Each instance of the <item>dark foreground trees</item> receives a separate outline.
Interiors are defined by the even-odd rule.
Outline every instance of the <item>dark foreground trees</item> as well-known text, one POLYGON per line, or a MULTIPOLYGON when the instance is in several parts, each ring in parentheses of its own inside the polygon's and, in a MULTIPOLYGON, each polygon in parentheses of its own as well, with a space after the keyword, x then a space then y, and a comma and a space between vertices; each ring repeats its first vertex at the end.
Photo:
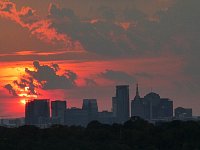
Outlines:
POLYGON ((47 129, 40 129, 36 127, 32 126, 24 126, 17 128, 10 128, 0 127, 0 150, 200 150, 200 122, 188 121, 189 122, 174 121, 167 123, 162 123, 158 125, 154 125, 140 119, 131 119, 122 125, 118 124, 108 125, 102 124, 96 121, 92 122, 85 128, 78 126, 61 126, 57 125, 47 129))

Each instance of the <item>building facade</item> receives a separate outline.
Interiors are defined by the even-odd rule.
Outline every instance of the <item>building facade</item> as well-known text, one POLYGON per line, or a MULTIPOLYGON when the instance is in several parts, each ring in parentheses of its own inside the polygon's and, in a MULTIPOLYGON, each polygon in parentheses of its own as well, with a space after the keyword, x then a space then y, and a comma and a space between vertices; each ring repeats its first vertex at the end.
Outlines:
POLYGON ((49 99, 35 99, 31 101, 28 101, 25 106, 25 124, 28 125, 36 125, 41 127, 44 126, 48 125, 50 122, 50 110, 49 99))
POLYGON ((130 114, 129 109, 129 86, 127 85, 118 85, 120 86, 116 86, 116 106, 117 104, 116 110, 117 108, 116 113, 116 119, 118 120, 115 120, 119 123, 123 123, 129 119, 130 115, 129 112, 130 114))
POLYGON ((65 125, 72 126, 70 125, 85 126, 88 124, 88 112, 85 110, 78 108, 73 107, 70 109, 66 109, 65 116, 65 125))
POLYGON ((165 120, 172 119, 173 115, 173 101, 167 98, 161 98, 158 93, 151 92, 142 98, 139 95, 138 85, 137 84, 136 95, 133 101, 132 99, 131 106, 131 116, 137 116, 142 118, 146 120, 160 120, 167 119, 165 120))
POLYGON ((52 101, 51 104, 51 115, 52 113, 51 117, 51 120, 52 124, 64 124, 65 113, 67 106, 66 101, 56 100, 57 101, 52 101))
POLYGON ((175 107, 175 118, 178 119, 187 119, 192 118, 193 114, 192 116, 192 109, 190 108, 177 107, 176 109, 175 107))
POLYGON ((95 99, 83 99, 82 110, 86 111, 88 114, 88 122, 90 122, 94 120, 97 120, 98 116, 98 107, 97 100, 95 99))

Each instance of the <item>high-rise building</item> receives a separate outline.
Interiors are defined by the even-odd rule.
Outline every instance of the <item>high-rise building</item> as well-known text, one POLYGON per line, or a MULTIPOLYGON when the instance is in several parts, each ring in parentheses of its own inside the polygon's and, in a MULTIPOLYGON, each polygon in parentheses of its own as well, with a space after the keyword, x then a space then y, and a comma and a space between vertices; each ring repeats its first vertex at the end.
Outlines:
POLYGON ((180 119, 187 119, 192 118, 192 109, 191 108, 187 108, 179 107, 175 109, 175 118, 180 119))
POLYGON ((138 116, 144 119, 148 120, 152 120, 167 119, 167 120, 172 119, 173 115, 173 101, 167 98, 162 98, 157 94, 153 92, 151 92, 142 98, 141 98, 139 94, 138 86, 137 84, 136 91, 136 95, 134 99, 131 103, 131 116, 138 116))
POLYGON ((98 109, 97 100, 95 99, 83 99, 83 103, 82 108, 83 110, 87 111, 88 115, 88 120, 89 122, 95 120, 97 120, 98 116, 98 109))
POLYGON ((137 116, 143 118, 144 118, 144 109, 143 98, 140 97, 139 92, 139 88, 137 83, 136 90, 136 94, 134 98, 135 99, 131 101, 131 116, 137 116))
POLYGON ((173 116, 173 101, 167 98, 161 98, 159 94, 152 92, 148 94, 144 97, 145 111, 145 119, 151 120, 162 119, 171 119, 173 116))
POLYGON ((64 119, 66 108, 66 101, 56 100, 57 101, 52 101, 51 104, 51 108, 52 120, 51 120, 53 124, 64 124, 64 119))
POLYGON ((116 97, 112 97, 112 111, 113 117, 116 117, 117 115, 117 102, 116 97))
POLYGON ((122 123, 128 120, 130 116, 129 111, 129 86, 127 85, 118 85, 120 86, 116 86, 116 96, 117 112, 116 110, 117 114, 116 112, 117 117, 115 118, 117 118, 117 122, 122 123))
POLYGON ((49 99, 34 99, 34 100, 27 102, 25 106, 25 124, 30 125, 36 125, 42 127, 44 127, 48 125, 50 121, 50 114, 49 99))
POLYGON ((160 118, 165 118, 163 119, 167 118, 171 119, 173 116, 173 101, 167 98, 161 98, 160 105, 160 118))

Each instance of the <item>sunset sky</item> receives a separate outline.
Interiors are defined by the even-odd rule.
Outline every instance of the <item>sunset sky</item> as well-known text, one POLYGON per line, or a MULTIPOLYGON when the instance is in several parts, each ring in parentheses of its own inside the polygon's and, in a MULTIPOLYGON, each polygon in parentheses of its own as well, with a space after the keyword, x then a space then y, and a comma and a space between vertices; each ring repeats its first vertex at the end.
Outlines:
POLYGON ((133 99, 135 94, 135 84, 139 83, 141 97, 151 91, 159 93, 161 97, 166 97, 174 100, 174 107, 180 106, 192 108, 194 115, 200 115, 200 67, 199 63, 200 51, 200 0, 80 0, 0 0, 0 118, 5 117, 20 117, 24 116, 24 101, 35 97, 42 98, 58 99, 67 100, 68 107, 81 107, 83 98, 97 98, 100 110, 111 110, 111 99, 115 94, 115 86, 119 84, 130 84, 130 99, 133 99))

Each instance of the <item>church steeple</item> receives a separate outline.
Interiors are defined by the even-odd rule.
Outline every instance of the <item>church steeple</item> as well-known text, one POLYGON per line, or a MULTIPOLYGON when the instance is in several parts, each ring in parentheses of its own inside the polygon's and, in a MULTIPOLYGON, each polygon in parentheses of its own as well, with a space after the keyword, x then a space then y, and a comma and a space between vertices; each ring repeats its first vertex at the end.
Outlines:
POLYGON ((136 94, 134 99, 137 100, 135 99, 140 99, 139 91, 138 82, 136 85, 136 94))

